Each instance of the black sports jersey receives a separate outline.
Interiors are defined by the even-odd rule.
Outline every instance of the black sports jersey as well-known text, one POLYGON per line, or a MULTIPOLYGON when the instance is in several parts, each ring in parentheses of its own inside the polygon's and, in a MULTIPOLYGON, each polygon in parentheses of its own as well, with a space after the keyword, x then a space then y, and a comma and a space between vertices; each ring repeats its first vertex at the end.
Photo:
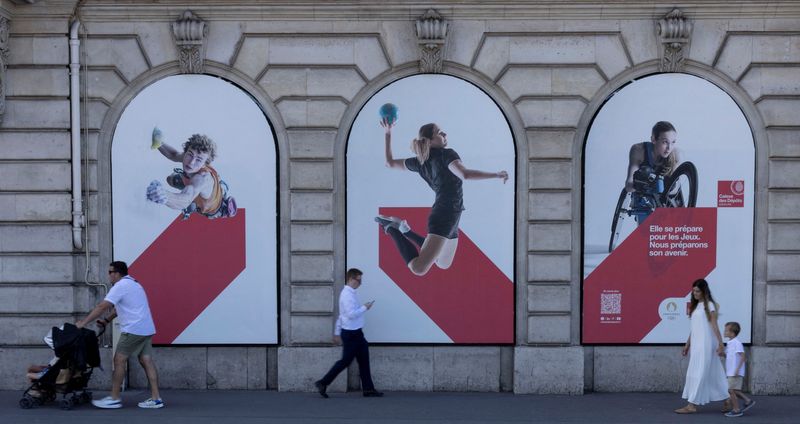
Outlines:
POLYGON ((405 165, 408 170, 418 173, 428 184, 435 193, 435 201, 433 205, 433 210, 441 210, 460 211, 464 210, 463 199, 462 180, 452 173, 448 168, 449 164, 455 160, 460 160, 459 156, 454 150, 447 148, 431 148, 428 160, 421 165, 416 157, 409 158, 405 160, 405 165))

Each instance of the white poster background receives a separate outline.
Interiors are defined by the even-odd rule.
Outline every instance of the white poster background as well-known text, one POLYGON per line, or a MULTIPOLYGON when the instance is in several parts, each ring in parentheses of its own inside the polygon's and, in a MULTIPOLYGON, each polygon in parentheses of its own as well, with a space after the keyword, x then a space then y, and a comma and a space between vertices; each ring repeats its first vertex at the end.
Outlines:
MULTIPOLYGON (((513 281, 515 157, 514 142, 507 121, 498 107, 486 94, 472 84, 458 78, 442 75, 422 75, 405 78, 391 84, 372 97, 357 116, 348 139, 347 162, 347 267, 359 268, 365 273, 359 295, 361 301, 376 300, 368 315, 364 331, 368 340, 375 342, 409 342, 452 343, 451 339, 378 267, 378 225, 374 220, 379 207, 431 207, 435 194, 417 173, 386 168, 384 158, 384 130, 379 124, 379 107, 387 102, 399 107, 399 118, 391 134, 394 159, 413 157, 409 142, 417 136, 420 126, 432 122, 436 123, 447 133, 448 147, 456 151, 467 168, 494 172, 506 169, 510 178, 504 185, 500 179, 465 181, 463 187, 465 208, 459 226, 509 279, 513 281)), ((427 234, 427 228, 414 228, 421 236, 427 234)))
POLYGON ((246 209, 246 268, 175 340, 174 344, 277 344, 276 159, 272 130, 262 110, 243 90, 219 78, 203 75, 183 75, 164 78, 143 89, 125 109, 115 130, 112 147, 113 239, 114 259, 132 263, 181 212, 145 200, 145 189, 152 180, 163 181, 180 163, 170 161, 150 147, 153 127, 157 126, 162 130, 167 143, 179 150, 192 134, 198 133, 208 135, 217 144, 217 156, 212 165, 229 187, 238 207, 246 209))
MULTIPOLYGON (((627 175, 629 149, 633 144, 650 140, 652 126, 659 121, 670 121, 677 130, 677 147, 681 161, 691 161, 698 170, 699 187, 696 207, 717 207, 717 180, 745 180, 744 208, 718 208, 717 237, 717 267, 707 278, 714 298, 720 305, 719 325, 735 320, 741 324, 740 340, 749 344, 751 332, 754 177, 754 144, 751 130, 741 110, 723 90, 701 78, 684 74, 660 74, 636 80, 615 93, 596 115, 588 135, 585 151, 584 222, 584 279, 607 256, 613 212, 627 175)), ((684 313, 675 320, 663 320, 643 339, 642 343, 684 343, 689 330, 689 319, 684 313)), ((687 297, 677 304, 685 305, 691 287, 687 287, 687 297)))

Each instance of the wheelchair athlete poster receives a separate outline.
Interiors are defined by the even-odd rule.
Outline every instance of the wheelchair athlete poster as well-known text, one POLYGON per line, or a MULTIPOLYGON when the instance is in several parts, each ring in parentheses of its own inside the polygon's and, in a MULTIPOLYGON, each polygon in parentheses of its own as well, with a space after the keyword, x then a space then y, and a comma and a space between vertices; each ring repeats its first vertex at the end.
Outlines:
POLYGON ((263 112, 247 93, 227 81, 206 75, 178 75, 164 78, 146 87, 127 106, 116 127, 112 144, 113 244, 114 258, 129 262, 130 272, 145 288, 157 330, 153 342, 159 344, 264 344, 277 342, 277 279, 275 146, 271 128, 263 112), (248 325, 231 325, 234 320, 248 325))
POLYGON ((683 74, 661 74, 637 79, 614 94, 596 115, 587 136, 584 159, 583 309, 582 342, 589 344, 669 344, 686 342, 689 326, 687 310, 693 281, 703 278, 708 281, 713 296, 720 306, 719 322, 736 321, 742 325, 740 340, 750 343, 751 329, 754 175, 754 145, 751 131, 744 115, 732 99, 717 86, 701 78, 683 74))

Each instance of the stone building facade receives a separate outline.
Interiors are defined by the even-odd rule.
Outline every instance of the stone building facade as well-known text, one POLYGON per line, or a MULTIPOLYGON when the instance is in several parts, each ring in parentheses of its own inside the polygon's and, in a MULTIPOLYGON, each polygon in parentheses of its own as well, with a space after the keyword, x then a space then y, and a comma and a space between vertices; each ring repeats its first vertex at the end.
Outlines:
MULTIPOLYGON (((800 2, 675 2, 441 1, 437 2, 381 1, 304 2, 243 0, 183 2, 1 0, 2 87, 0 137, 0 357, 0 390, 23 387, 23 366, 48 355, 40 337, 54 323, 72 321, 88 312, 104 291, 85 282, 104 281, 105 266, 111 259, 111 142, 115 126, 127 104, 147 85, 172 74, 203 73, 229 79, 250 94, 264 111, 276 134, 279 175, 279 267, 280 343, 276 346, 197 346, 156 348, 163 387, 181 388, 307 390, 341 352, 329 342, 345 265, 345 156, 348 131, 361 107, 377 90, 402 77, 433 71, 462 78, 484 90, 505 113, 517 144, 516 269, 516 340, 513 346, 390 345, 372 348, 373 375, 379 388, 390 390, 500 391, 578 394, 588 391, 680 391, 686 365, 676 346, 581 346, 581 196, 583 145, 591 120, 608 96, 632 79, 659 72, 683 72, 709 80, 730 94, 751 125, 755 141, 756 165, 752 340, 748 389, 759 394, 800 394, 800 101, 800 2), (80 45, 82 158, 71 152, 70 29, 74 21, 80 45), (415 23, 428 18, 448 23, 446 34, 423 33, 415 23), (79 161, 80 204, 73 216, 71 165, 79 161), (183 18, 203 27, 193 35, 175 30, 173 24, 183 18), (670 17, 690 28, 673 34, 659 22, 670 17)), ((331 391, 357 387, 356 369, 331 387, 331 391)), ((147 384, 137 367, 132 367, 131 386, 147 384)), ((108 372, 96 374, 95 385, 108 386, 108 372)))

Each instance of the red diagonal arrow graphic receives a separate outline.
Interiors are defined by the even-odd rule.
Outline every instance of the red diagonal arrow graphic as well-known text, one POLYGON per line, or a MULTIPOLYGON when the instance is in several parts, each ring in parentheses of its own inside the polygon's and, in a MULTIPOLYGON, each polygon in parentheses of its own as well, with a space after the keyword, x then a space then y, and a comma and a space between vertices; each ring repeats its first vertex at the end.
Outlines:
POLYGON ((245 231, 245 209, 239 209, 234 217, 211 220, 194 213, 187 220, 177 217, 130 266, 129 272, 145 288, 157 331, 152 342, 159 344, 171 344, 246 267, 245 231))
MULTIPOLYGON (((659 208, 631 233, 584 281, 583 315, 583 342, 588 343, 639 343, 660 321, 658 307, 666 297, 685 297, 691 290, 691 284, 697 279, 706 277, 716 266, 716 208, 659 208), (603 294, 621 295, 621 312, 617 314, 602 310, 601 299, 603 294), (687 241, 693 243, 707 243, 707 248, 691 247, 687 248, 671 247, 672 242, 680 242, 683 235, 697 235, 700 239, 687 241), (680 230, 683 227, 702 228, 702 232, 680 230), (674 240, 669 240, 669 233, 679 238, 674 240), (663 247, 662 243, 668 243, 668 247, 663 247), (665 228, 673 228, 671 232, 665 228)), ((683 305, 678 305, 679 311, 684 312, 683 305)))
MULTIPOLYGON (((458 248, 450 269, 442 270, 434 265, 425 276, 417 276, 412 274, 398 252, 390 236, 384 234, 380 227, 376 226, 379 233, 379 265, 389 278, 403 290, 434 322, 441 329, 456 343, 496 344, 514 342, 514 285, 463 231, 459 232, 458 248)), ((380 214, 402 217, 417 231, 424 230, 419 234, 425 237, 430 207, 386 207, 378 209, 380 214)), ((499 240, 496 242, 513 244, 513 240, 499 240)))

